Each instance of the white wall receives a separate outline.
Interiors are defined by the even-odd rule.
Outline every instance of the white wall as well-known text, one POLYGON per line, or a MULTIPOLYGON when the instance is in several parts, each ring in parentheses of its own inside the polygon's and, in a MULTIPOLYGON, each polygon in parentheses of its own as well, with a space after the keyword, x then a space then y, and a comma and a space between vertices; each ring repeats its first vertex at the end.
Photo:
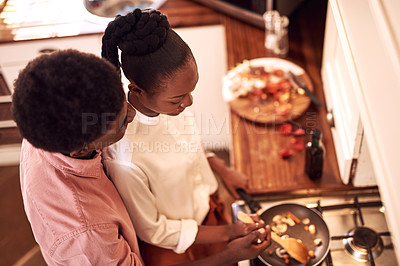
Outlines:
POLYGON ((195 114, 197 125, 200 130, 204 144, 206 149, 228 149, 230 145, 230 121, 228 104, 224 102, 222 95, 222 76, 227 72, 227 57, 226 52, 225 29, 222 25, 208 26, 176 29, 176 31, 187 43, 192 50, 198 65, 199 77, 199 81, 193 95, 194 102, 190 110, 195 114))

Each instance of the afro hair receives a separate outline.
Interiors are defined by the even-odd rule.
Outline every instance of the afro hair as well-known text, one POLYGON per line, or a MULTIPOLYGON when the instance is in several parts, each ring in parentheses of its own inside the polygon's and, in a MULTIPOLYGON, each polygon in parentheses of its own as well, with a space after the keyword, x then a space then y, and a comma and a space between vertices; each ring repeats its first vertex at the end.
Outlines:
POLYGON ((77 150, 92 142, 104 134, 110 123, 101 119, 106 113, 109 118, 112 113, 116 116, 122 109, 125 96, 119 74, 113 65, 101 58, 91 54, 70 49, 57 51, 49 54, 42 55, 30 61, 20 73, 14 84, 14 90, 12 101, 13 115, 22 136, 34 146, 47 151, 67 153, 77 150))

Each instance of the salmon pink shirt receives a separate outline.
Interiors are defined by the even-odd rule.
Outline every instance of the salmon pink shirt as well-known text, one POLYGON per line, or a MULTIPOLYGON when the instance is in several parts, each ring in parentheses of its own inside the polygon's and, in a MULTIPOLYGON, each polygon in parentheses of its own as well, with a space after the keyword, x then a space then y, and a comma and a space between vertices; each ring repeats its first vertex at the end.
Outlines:
POLYGON ((35 238, 41 249, 44 258, 49 265, 142 265, 135 231, 122 201, 112 182, 107 177, 103 169, 100 152, 92 159, 76 159, 57 153, 50 153, 34 147, 25 139, 22 145, 20 169, 20 180, 25 210, 35 238))

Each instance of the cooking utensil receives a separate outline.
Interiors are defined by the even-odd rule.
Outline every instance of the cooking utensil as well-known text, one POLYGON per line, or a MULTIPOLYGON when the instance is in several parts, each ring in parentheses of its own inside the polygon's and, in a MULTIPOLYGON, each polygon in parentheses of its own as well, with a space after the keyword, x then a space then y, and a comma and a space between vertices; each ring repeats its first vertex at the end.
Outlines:
POLYGON ((288 72, 290 76, 291 79, 301 88, 305 91, 307 96, 310 98, 312 103, 318 107, 322 105, 318 98, 313 94, 305 83, 297 76, 291 71, 289 70, 288 72))
POLYGON ((300 243, 294 238, 288 237, 290 238, 282 238, 275 233, 275 232, 271 231, 271 235, 272 239, 284 248, 289 254, 292 257, 298 261, 304 264, 307 264, 308 252, 307 247, 301 243, 300 243))
MULTIPOLYGON (((307 248, 309 250, 314 250, 315 257, 309 259, 306 265, 319 265, 324 260, 328 253, 330 246, 330 236, 328 228, 325 222, 321 216, 316 210, 308 208, 303 205, 291 203, 280 204, 278 203, 266 210, 262 208, 260 204, 252 196, 242 189, 239 189, 238 193, 248 206, 253 213, 258 213, 262 220, 267 224, 271 225, 273 224, 272 219, 277 215, 285 216, 289 211, 301 220, 308 218, 311 224, 315 225, 316 233, 313 235, 304 230, 304 224, 300 223, 293 226, 288 226, 286 234, 297 239, 301 239, 303 243, 307 248), (317 246, 313 243, 314 239, 321 239, 321 244, 317 246)), ((267 265, 280 265, 284 266, 288 265, 304 265, 293 259, 291 259, 289 264, 287 264, 274 253, 278 245, 272 243, 266 250, 261 253, 258 257, 261 261, 267 265)))
POLYGON ((244 200, 250 209, 252 213, 255 213, 259 215, 260 217, 263 212, 261 205, 250 195, 243 189, 239 188, 237 188, 236 191, 240 197, 244 200))

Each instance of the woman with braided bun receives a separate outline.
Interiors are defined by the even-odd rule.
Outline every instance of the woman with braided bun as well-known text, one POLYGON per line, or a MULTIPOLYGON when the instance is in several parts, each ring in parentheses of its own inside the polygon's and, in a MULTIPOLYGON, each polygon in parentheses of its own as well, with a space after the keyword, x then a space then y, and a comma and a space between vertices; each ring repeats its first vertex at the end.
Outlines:
POLYGON ((118 70, 122 69, 129 82, 128 100, 136 110, 135 120, 130 124, 124 137, 121 141, 107 148, 104 154, 104 163, 108 174, 117 188, 127 208, 134 226, 141 241, 140 246, 142 255, 146 265, 169 265, 191 261, 209 256, 225 248, 228 242, 246 235, 259 228, 262 223, 258 216, 253 218, 261 223, 247 224, 240 222, 229 224, 226 218, 223 204, 217 196, 218 183, 214 175, 213 170, 219 175, 230 192, 236 197, 235 188, 247 188, 247 177, 227 166, 224 161, 213 154, 207 157, 194 122, 193 116, 185 109, 193 103, 191 92, 195 89, 199 76, 195 59, 189 47, 170 26, 166 16, 155 10, 136 10, 124 16, 119 16, 107 26, 103 37, 102 56, 111 62, 118 70))

